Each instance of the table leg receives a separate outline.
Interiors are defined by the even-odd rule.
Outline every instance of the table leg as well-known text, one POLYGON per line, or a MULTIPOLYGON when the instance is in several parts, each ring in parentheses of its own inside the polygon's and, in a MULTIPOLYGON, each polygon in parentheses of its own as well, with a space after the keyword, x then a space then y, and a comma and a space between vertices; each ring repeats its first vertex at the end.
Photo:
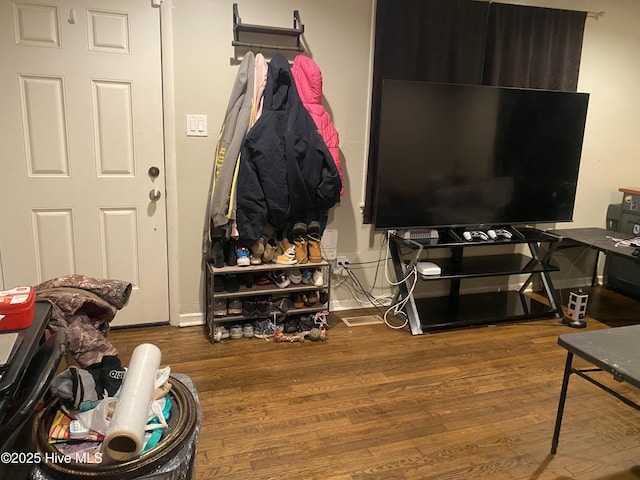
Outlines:
POLYGON ((572 365, 573 353, 568 351, 565 367, 563 380, 560 397, 557 413, 554 434, 552 442, 551 453, 555 455, 557 449, 562 420, 566 397, 569 379, 572 372, 572 365))

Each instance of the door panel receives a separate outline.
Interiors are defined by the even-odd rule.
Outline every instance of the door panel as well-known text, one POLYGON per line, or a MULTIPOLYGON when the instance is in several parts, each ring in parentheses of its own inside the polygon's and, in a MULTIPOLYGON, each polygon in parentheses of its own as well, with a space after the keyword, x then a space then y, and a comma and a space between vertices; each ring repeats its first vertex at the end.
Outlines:
POLYGON ((168 282, 167 261, 159 10, 146 2, 122 0, 61 0, 56 5, 19 2, 0 2, 0 98, 4 107, 0 112, 0 203, 3 212, 0 233, 0 271, 5 288, 23 284, 34 285, 44 280, 71 273, 129 281, 134 285, 130 304, 116 315, 115 325, 168 322, 168 282), (148 193, 156 188, 163 194, 158 201, 151 200, 148 193), (147 173, 151 166, 159 167, 160 175, 152 179, 147 173))

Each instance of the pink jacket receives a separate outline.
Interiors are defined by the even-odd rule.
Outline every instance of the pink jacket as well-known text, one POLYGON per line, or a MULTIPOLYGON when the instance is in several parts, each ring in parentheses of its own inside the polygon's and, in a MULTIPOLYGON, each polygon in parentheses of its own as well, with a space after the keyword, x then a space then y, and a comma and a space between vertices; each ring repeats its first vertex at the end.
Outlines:
MULTIPOLYGON (((328 113, 322 105, 322 74, 318 65, 309 57, 302 55, 296 55, 291 69, 299 96, 302 102, 313 119, 336 165, 341 180, 343 180, 343 176, 339 153, 339 138, 338 133, 328 113)), ((340 192, 341 197, 344 193, 344 181, 343 186, 340 192)))

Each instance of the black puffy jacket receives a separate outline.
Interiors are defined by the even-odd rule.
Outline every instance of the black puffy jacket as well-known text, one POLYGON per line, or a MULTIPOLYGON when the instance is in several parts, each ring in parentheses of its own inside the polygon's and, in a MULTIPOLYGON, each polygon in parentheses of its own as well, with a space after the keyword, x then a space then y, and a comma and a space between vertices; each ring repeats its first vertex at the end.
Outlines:
POLYGON ((282 54, 276 54, 269 63, 264 99, 264 109, 261 116, 245 137, 240 158, 237 183, 237 221, 240 238, 256 241, 263 232, 264 226, 268 223, 279 229, 296 220, 304 220, 310 212, 329 209, 337 203, 342 185, 336 165, 313 120, 299 98, 287 59, 282 54))

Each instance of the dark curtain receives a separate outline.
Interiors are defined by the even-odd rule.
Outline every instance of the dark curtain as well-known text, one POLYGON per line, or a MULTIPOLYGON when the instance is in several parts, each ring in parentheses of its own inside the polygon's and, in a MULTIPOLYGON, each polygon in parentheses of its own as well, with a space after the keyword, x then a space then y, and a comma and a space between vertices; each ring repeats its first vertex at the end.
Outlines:
POLYGON ((371 109, 370 137, 364 223, 370 223, 373 215, 373 203, 377 162, 377 139, 379 128, 379 113, 382 79, 429 81, 435 82, 480 84, 482 80, 483 70, 484 43, 489 3, 466 0, 378 0, 376 12, 375 43, 371 109))
POLYGON ((586 12, 579 12, 466 0, 377 0, 368 169, 363 223, 372 223, 377 163, 377 142, 382 79, 388 79, 477 84, 568 90, 576 90, 586 12))
POLYGON ((572 11, 494 3, 490 8, 486 44, 483 84, 489 85, 572 91, 576 92, 581 54, 586 12, 572 11))

